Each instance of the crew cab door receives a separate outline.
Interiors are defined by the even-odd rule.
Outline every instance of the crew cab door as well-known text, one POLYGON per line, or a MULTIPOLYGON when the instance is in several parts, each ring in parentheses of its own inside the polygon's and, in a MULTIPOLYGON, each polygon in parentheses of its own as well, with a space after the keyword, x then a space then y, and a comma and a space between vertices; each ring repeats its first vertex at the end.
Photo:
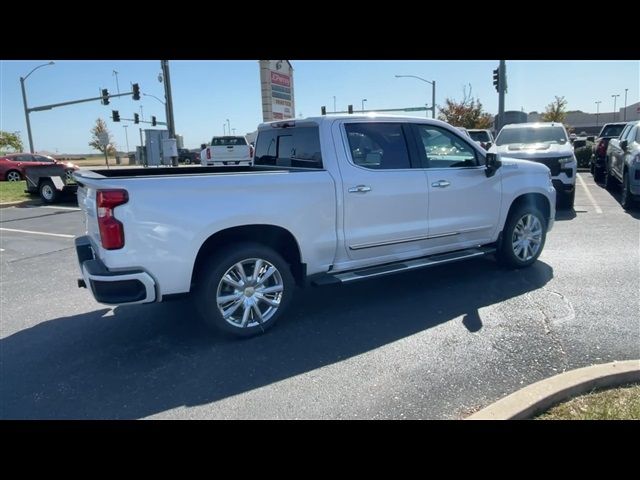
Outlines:
POLYGON ((342 138, 343 150, 338 155, 340 173, 342 178, 343 218, 343 237, 346 256, 352 261, 336 262, 345 267, 352 267, 358 264, 380 262, 383 256, 391 260, 411 256, 419 256, 427 246, 427 222, 428 200, 426 178, 423 171, 411 167, 408 142, 409 126, 400 122, 382 122, 358 118, 358 122, 335 123, 333 127, 334 138, 342 138))
POLYGON ((443 127, 426 124, 413 124, 413 129, 422 163, 427 173, 429 193, 429 208, 428 217, 430 246, 447 246, 453 248, 464 248, 471 245, 491 242, 496 233, 500 214, 502 190, 499 169, 493 177, 487 178, 485 173, 484 158, 468 141, 461 136, 443 127))

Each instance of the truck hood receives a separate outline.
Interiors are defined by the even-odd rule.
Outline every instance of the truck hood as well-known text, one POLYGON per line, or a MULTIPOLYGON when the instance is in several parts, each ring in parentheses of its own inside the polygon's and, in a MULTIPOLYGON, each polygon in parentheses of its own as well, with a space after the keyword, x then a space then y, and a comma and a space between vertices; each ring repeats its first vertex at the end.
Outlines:
POLYGON ((528 161, 524 159, 509 158, 509 157, 501 155, 500 159, 502 164, 502 168, 506 171, 511 171, 516 170, 522 173, 527 174, 536 174, 534 173, 542 174, 549 171, 548 167, 546 165, 532 161, 528 161))
POLYGON ((488 151, 492 153, 498 153, 505 157, 524 159, 532 159, 567 156, 574 154, 572 144, 538 143, 533 144, 507 144, 498 146, 494 144, 488 151))

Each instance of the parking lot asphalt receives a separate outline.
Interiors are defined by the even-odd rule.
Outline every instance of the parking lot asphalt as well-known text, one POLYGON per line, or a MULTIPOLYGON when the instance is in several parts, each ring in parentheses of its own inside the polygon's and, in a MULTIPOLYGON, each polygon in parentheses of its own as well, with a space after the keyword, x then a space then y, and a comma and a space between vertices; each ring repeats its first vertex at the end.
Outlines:
POLYGON ((541 258, 531 268, 510 272, 489 259, 474 260, 347 285, 299 290, 290 311, 268 334, 247 340, 231 340, 205 331, 187 300, 148 305, 110 308, 95 302, 87 290, 77 288, 78 271, 72 237, 84 233, 83 218, 73 205, 0 209, 0 379, 0 418, 152 418, 175 419, 289 418, 391 418, 458 419, 530 383, 570 369, 615 360, 640 359, 640 208, 629 214, 619 206, 619 193, 608 193, 586 173, 580 173, 574 211, 560 211, 541 258))

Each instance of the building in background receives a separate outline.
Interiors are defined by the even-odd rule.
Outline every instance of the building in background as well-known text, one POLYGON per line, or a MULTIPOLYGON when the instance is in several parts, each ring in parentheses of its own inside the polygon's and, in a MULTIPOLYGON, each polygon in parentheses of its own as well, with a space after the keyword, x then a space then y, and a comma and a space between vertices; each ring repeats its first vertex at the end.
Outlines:
POLYGON ((295 118, 294 86, 293 77, 293 68, 291 64, 288 60, 260 60, 259 62, 263 117, 263 121, 268 121, 295 118))

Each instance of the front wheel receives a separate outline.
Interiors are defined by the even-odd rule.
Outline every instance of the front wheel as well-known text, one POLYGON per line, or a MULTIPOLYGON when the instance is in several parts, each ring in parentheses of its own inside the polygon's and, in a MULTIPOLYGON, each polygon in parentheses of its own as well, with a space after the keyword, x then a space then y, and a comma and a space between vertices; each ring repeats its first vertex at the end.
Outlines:
POLYGON ((533 205, 524 205, 515 209, 509 216, 506 222, 501 243, 498 250, 497 255, 501 263, 513 268, 521 268, 526 267, 534 263, 542 252, 546 238, 546 220, 540 211, 533 205))
POLYGON ((20 181, 22 178, 21 174, 18 171, 12 170, 6 173, 6 181, 15 182, 20 181))
POLYGON ((624 209, 627 210, 631 209, 633 205, 633 197, 630 191, 629 178, 628 172, 625 171, 623 177, 622 189, 621 196, 621 204, 624 209))
POLYGON ((210 327, 238 337, 247 337, 262 333, 273 326, 275 322, 286 309, 293 295, 294 283, 289 264, 276 252, 270 248, 254 243, 244 243, 221 250, 207 262, 200 277, 196 293, 197 305, 204 322, 210 327))

